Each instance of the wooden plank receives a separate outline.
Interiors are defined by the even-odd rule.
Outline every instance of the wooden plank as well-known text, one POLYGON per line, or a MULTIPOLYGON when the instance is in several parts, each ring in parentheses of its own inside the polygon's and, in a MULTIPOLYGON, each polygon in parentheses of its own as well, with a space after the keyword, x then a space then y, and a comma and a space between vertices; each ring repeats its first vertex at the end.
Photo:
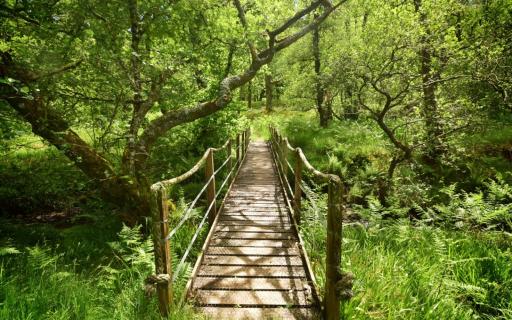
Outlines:
POLYGON ((277 228, 283 228, 290 229, 292 226, 290 222, 275 222, 271 223, 268 221, 247 221, 239 220, 241 221, 235 220, 236 221, 230 220, 225 220, 223 221, 219 221, 219 226, 235 226, 239 225, 240 226, 265 226, 277 228))
POLYGON ((242 222, 268 223, 273 224, 285 224, 283 223, 291 224, 289 217, 283 215, 279 216, 254 216, 246 215, 248 216, 240 215, 220 215, 220 221, 223 222, 231 221, 242 222))
POLYGON ((314 308, 280 308, 282 307, 274 308, 259 308, 215 307, 202 307, 197 310, 209 317, 218 319, 233 320, 250 320, 271 319, 292 320, 290 319, 305 320, 311 320, 320 319, 320 313, 314 308))
POLYGON ((285 247, 287 248, 296 246, 297 242, 296 240, 266 240, 252 239, 248 240, 238 239, 212 239, 210 242, 210 246, 231 247, 285 247))
POLYGON ((297 237, 293 233, 289 232, 275 232, 271 233, 259 232, 247 232, 249 231, 241 232, 221 232, 219 231, 214 234, 214 238, 221 239, 221 238, 228 239, 255 239, 278 240, 297 240, 297 237))
POLYGON ((214 305, 218 304, 222 305, 243 306, 257 306, 261 307, 266 306, 304 306, 308 307, 312 305, 306 291, 294 291, 290 290, 286 291, 243 291, 221 290, 197 290, 195 297, 196 303, 200 305, 214 305))
POLYGON ((296 278, 251 278, 215 277, 197 277, 194 281, 194 288, 211 289, 242 289, 265 290, 277 289, 282 290, 303 289, 307 284, 304 279, 296 278))
POLYGON ((230 193, 230 197, 247 196, 251 196, 256 197, 254 196, 258 195, 262 197, 272 197, 276 195, 278 195, 282 197, 281 191, 279 190, 266 190, 258 192, 254 192, 247 190, 239 189, 235 189, 231 192, 230 193))
POLYGON ((263 206, 268 205, 283 206, 285 205, 284 200, 284 198, 283 201, 276 201, 278 200, 272 198, 266 199, 259 199, 255 198, 251 199, 243 198, 228 198, 225 203, 227 207, 227 205, 256 205, 263 206))
POLYGON ((243 265, 276 266, 302 266, 303 263, 301 258, 298 256, 287 256, 283 257, 265 256, 251 256, 247 255, 233 256, 223 256, 205 255, 203 263, 205 265, 243 265))
POLYGON ((293 232, 293 229, 291 225, 287 226, 289 227, 261 225, 263 226, 255 225, 217 225, 216 231, 223 232, 260 232, 264 233, 285 232, 293 232))
POLYGON ((238 247, 209 247, 205 254, 210 255, 254 255, 265 256, 263 255, 272 256, 297 256, 301 254, 298 248, 294 247, 289 248, 285 247, 238 247))
POLYGON ((203 265, 198 274, 199 276, 218 277, 250 277, 275 278, 280 277, 285 278, 303 278, 306 276, 304 268, 301 266, 267 266, 263 267, 255 266, 221 266, 203 265))
POLYGON ((275 211, 268 211, 244 210, 240 210, 234 211, 232 210, 228 212, 223 212, 222 216, 257 216, 278 217, 288 217, 287 213, 283 212, 275 211))

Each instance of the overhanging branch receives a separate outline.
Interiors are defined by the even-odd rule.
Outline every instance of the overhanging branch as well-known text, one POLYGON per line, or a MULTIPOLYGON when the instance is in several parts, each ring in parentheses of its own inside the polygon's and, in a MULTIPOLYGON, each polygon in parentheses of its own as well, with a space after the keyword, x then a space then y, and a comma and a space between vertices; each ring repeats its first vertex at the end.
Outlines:
MULTIPOLYGON (((269 44, 269 48, 259 53, 245 71, 238 75, 226 77, 220 82, 219 89, 217 96, 210 101, 199 103, 192 107, 182 108, 169 112, 154 120, 149 124, 140 137, 136 147, 137 157, 141 163, 145 162, 149 154, 150 149, 159 137, 172 128, 182 124, 187 123, 214 113, 225 107, 231 100, 232 91, 250 81, 261 67, 271 62, 275 53, 286 48, 300 39, 320 24, 335 10, 348 0, 344 0, 335 5, 327 6, 325 1, 317 1, 303 10, 272 32, 282 33, 294 24, 289 21, 296 21, 314 10, 320 5, 324 5, 324 12, 307 25, 303 27, 298 31, 282 40, 275 45, 269 44)), ((238 0, 234 0, 242 25, 246 24, 244 12, 238 0)))

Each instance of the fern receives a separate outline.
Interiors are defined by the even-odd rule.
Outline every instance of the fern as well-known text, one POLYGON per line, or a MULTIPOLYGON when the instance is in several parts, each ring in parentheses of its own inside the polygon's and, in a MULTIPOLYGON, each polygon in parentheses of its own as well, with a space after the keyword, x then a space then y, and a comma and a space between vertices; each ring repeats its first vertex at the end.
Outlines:
POLYGON ((19 250, 14 247, 6 246, 8 247, 0 247, 0 257, 5 256, 18 254, 22 253, 19 250))

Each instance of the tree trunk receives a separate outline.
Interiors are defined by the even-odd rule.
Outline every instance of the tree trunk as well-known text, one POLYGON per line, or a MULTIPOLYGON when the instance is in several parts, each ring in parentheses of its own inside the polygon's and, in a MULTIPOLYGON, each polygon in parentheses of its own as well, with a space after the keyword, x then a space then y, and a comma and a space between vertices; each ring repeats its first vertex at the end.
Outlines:
POLYGON ((340 95, 341 103, 342 107, 344 105, 345 107, 343 108, 344 114, 344 118, 348 120, 357 120, 358 118, 358 110, 357 106, 354 102, 353 92, 352 88, 348 87, 346 88, 345 89, 345 95, 340 95), (348 103, 344 100, 344 99, 348 99, 348 103))
POLYGON ((266 110, 267 112, 271 112, 273 109, 272 101, 273 99, 273 88, 272 75, 270 74, 266 74, 265 77, 265 84, 266 104, 266 110))
POLYGON ((252 107, 252 81, 249 81, 247 85, 247 108, 250 110, 252 107))
POLYGON ((320 41, 320 37, 319 28, 315 27, 313 30, 313 46, 314 66, 316 78, 315 88, 316 90, 316 104, 317 110, 319 114, 320 126, 326 128, 333 117, 332 112, 332 106, 330 102, 324 104, 326 96, 326 92, 321 78, 321 64, 320 49, 319 45, 320 41))
POLYGON ((149 214, 149 194, 145 191, 149 189, 149 184, 144 176, 137 176, 125 174, 121 175, 115 173, 113 166, 100 154, 81 139, 79 135, 72 130, 67 122, 56 112, 47 105, 42 97, 36 96, 32 101, 21 97, 15 97, 14 91, 12 97, 5 100, 31 125, 33 133, 41 137, 60 150, 83 172, 87 175, 96 186, 104 199, 119 206, 122 210, 121 215, 123 222, 132 226, 138 223, 142 223, 149 214))
POLYGON ((420 71, 422 79, 423 101, 423 109, 422 111, 425 122, 426 138, 426 151, 425 158, 429 164, 435 165, 439 163, 439 158, 444 152, 443 144, 440 138, 442 131, 441 125, 439 120, 438 105, 436 94, 437 86, 436 82, 440 76, 433 70, 432 61, 432 53, 434 49, 430 41, 431 33, 428 24, 428 20, 426 15, 422 8, 422 0, 415 0, 414 2, 416 11, 419 15, 420 23, 425 27, 426 35, 421 38, 420 43, 421 47, 419 51, 419 57, 421 62, 420 71))

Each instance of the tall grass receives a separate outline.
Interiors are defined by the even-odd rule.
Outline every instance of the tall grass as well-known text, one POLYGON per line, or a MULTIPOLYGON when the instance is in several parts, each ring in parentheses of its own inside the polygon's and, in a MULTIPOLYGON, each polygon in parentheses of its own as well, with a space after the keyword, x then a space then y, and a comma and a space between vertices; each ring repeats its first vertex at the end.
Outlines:
MULTIPOLYGON (((119 239, 108 243, 112 254, 108 260, 98 261, 95 267, 84 268, 80 262, 87 257, 76 256, 76 252, 67 252, 59 247, 53 247, 47 244, 30 246, 19 250, 11 243, 4 242, 0 248, 0 319, 144 319, 161 319, 155 296, 147 296, 144 289, 144 279, 153 272, 153 256, 150 242, 141 238, 139 230, 124 227, 119 234, 119 239)), ((187 306, 176 306, 169 319, 194 319, 199 317, 187 306)), ((98 249, 91 243, 88 247, 92 252, 98 249)))
MULTIPOLYGON (((344 270, 352 272, 355 276, 354 297, 342 306, 345 319, 512 319, 512 313, 512 237, 501 232, 461 231, 445 230, 426 225, 411 225, 407 219, 388 223, 372 223, 365 225, 361 223, 345 224, 343 234, 342 266, 344 270)), ((301 227, 301 232, 311 259, 313 268, 321 287, 325 285, 325 240, 326 236, 325 217, 316 213, 310 208, 304 212, 305 217, 301 227)), ((320 202, 320 211, 324 212, 323 206, 320 202)))

